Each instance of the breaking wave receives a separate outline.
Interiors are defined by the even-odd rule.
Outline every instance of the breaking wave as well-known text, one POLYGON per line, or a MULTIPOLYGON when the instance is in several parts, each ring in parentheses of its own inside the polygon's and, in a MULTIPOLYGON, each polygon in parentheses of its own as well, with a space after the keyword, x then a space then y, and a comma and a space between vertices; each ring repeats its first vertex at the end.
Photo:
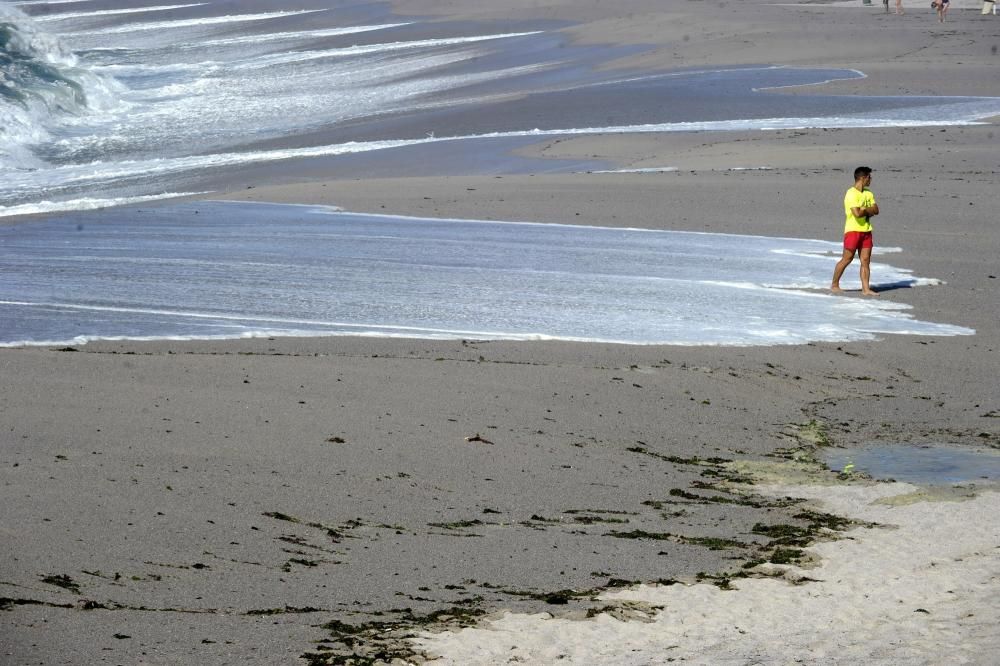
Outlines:
POLYGON ((59 38, 39 28, 36 22, 12 7, 0 6, 0 167, 19 169, 37 169, 41 164, 29 147, 50 140, 52 126, 64 124, 79 116, 107 111, 121 104, 120 92, 122 87, 111 77, 93 72, 82 66, 77 57, 60 42, 59 38))

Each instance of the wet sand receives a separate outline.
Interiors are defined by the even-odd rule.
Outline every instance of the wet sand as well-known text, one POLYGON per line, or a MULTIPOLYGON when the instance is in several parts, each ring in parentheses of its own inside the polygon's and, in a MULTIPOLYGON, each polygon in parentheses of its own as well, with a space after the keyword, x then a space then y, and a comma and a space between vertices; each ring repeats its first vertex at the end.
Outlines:
MULTIPOLYGON (((395 627, 452 626, 503 610, 587 616, 608 604, 601 590, 657 581, 723 585, 746 564, 775 558, 781 545, 755 525, 789 525, 820 532, 803 508, 822 505, 822 492, 798 491, 810 504, 782 501, 796 491, 764 492, 735 461, 766 461, 792 477, 792 458, 809 460, 816 445, 943 443, 966 448, 1000 447, 997 394, 998 164, 994 123, 976 127, 596 137, 548 140, 518 149, 526 156, 601 161, 620 168, 677 167, 667 172, 333 179, 314 168, 238 184, 221 198, 330 204, 361 212, 645 227, 833 239, 841 232, 840 200, 857 163, 875 166, 876 243, 903 248, 892 263, 947 282, 942 286, 884 290, 880 298, 912 307, 916 318, 973 327, 975 337, 890 337, 875 342, 762 348, 644 347, 580 344, 349 338, 90 344, 76 348, 0 349, 4 517, 0 654, 4 663, 300 663, 335 663, 333 656, 351 653, 420 659, 419 649, 393 636, 395 627), (339 622, 362 627, 361 641, 339 622)), ((858 68, 869 78, 830 85, 839 94, 1000 94, 994 68, 998 24, 955 2, 944 27, 922 7, 899 17, 864 7, 731 3, 727 9, 695 3, 667 16, 651 1, 580 8, 578 3, 504 2, 501 7, 436 0, 397 3, 398 12, 437 11, 484 20, 481 11, 585 22, 572 31, 582 40, 659 45, 628 63, 651 67, 762 62, 858 68), (871 31, 849 54, 841 47, 847 30, 871 31)), ((965 642, 970 663, 987 663, 990 644, 958 623, 947 628, 965 642)), ((798 481, 832 481, 836 475, 811 467, 798 481)), ((978 529, 966 516, 938 539, 978 529)), ((602 663, 629 663, 605 654, 602 663)), ((978 614, 997 618, 988 604, 978 614)))

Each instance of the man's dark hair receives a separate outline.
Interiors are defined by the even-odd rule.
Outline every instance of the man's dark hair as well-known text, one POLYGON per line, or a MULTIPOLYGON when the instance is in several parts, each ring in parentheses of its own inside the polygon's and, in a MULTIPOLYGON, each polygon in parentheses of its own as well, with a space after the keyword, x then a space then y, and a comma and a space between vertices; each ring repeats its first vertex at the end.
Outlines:
POLYGON ((864 176, 868 176, 872 173, 873 169, 867 166, 860 166, 855 169, 854 173, 854 177, 855 181, 864 176))

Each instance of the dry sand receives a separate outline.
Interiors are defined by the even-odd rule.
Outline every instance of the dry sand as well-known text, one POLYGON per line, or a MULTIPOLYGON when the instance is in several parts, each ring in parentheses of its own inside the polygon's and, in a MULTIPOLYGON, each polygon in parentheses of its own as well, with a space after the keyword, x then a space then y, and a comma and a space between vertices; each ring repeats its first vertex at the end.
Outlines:
MULTIPOLYGON (((857 163, 871 163, 883 213, 877 220, 878 243, 904 248, 893 263, 947 282, 942 286, 887 291, 880 297, 913 306, 915 317, 973 327, 973 338, 893 337, 878 342, 769 348, 679 348, 473 341, 325 339, 89 344, 76 350, 0 349, 3 495, 0 649, 1 663, 292 663, 372 648, 420 658, 393 628, 472 622, 480 613, 523 612, 487 626, 544 632, 485 662, 550 663, 558 654, 529 651, 582 633, 585 641, 610 637, 593 629, 623 624, 610 613, 570 627, 531 614, 554 610, 580 614, 631 599, 668 607, 649 624, 640 612, 597 658, 582 648, 575 663, 662 663, 676 655, 718 663, 827 662, 836 656, 899 663, 940 663, 939 638, 970 663, 989 663, 997 645, 983 625, 997 622, 995 548, 995 492, 959 504, 924 502, 904 509, 872 508, 859 500, 888 486, 783 490, 821 502, 822 509, 900 525, 899 531, 856 530, 851 541, 820 544, 823 584, 738 580, 735 592, 677 585, 599 596, 609 586, 740 572, 745 562, 774 556, 773 539, 752 530, 757 523, 809 526, 801 507, 749 486, 718 485, 732 475, 724 460, 809 453, 818 440, 838 447, 873 442, 1000 448, 996 210, 1000 210, 995 127, 767 132, 547 140, 529 149, 531 155, 599 157, 623 168, 676 167, 678 171, 648 174, 546 174, 325 181, 319 172, 289 184, 282 173, 221 197, 338 205, 349 210, 435 216, 633 226, 820 238, 840 236, 839 200, 857 163), (897 574, 903 610, 872 622, 863 589, 897 574), (708 619, 679 637, 669 595, 693 594, 708 619), (747 634, 727 628, 727 646, 703 653, 696 637, 743 609, 747 634), (926 602, 910 590, 931 565, 941 569, 926 602), (830 616, 801 613, 802 595, 831 599, 830 616), (933 523, 938 551, 915 553, 929 543, 911 533, 933 523), (911 651, 880 652, 899 626, 911 651), (900 549, 912 553, 909 569, 897 567, 900 549), (960 591, 961 603, 945 605, 946 589, 960 591), (364 626, 361 636, 350 635, 339 621, 364 626), (976 613, 976 620, 960 620, 957 608, 976 613), (631 631, 645 652, 632 653, 631 631), (845 625, 829 634, 831 616, 845 625)), ((656 67, 763 62, 857 68, 869 78, 830 85, 837 92, 1000 95, 996 66, 1000 23, 955 2, 944 27, 922 6, 898 17, 859 5, 687 2, 666 12, 660 2, 413 2, 397 2, 399 12, 435 11, 478 18, 525 16, 584 21, 570 30, 581 40, 654 44, 649 53, 622 64, 656 67)), ((460 635, 426 644, 433 654, 453 652, 452 663, 475 663, 467 649, 481 640, 460 635)))
POLYGON ((423 635, 413 643, 440 664, 650 664, 677 661, 712 664, 809 663, 838 664, 988 664, 1000 650, 996 621, 1000 608, 996 587, 1000 574, 1000 495, 993 491, 976 496, 927 496, 926 491, 904 484, 824 488, 795 486, 767 488, 774 495, 810 497, 824 509, 863 523, 835 541, 824 541, 805 550, 802 564, 764 564, 754 570, 761 576, 734 582, 727 591, 711 584, 648 586, 603 594, 604 610, 590 619, 556 618, 549 614, 505 614, 477 628, 423 635), (977 530, 955 530, 955 524, 977 524, 977 530))

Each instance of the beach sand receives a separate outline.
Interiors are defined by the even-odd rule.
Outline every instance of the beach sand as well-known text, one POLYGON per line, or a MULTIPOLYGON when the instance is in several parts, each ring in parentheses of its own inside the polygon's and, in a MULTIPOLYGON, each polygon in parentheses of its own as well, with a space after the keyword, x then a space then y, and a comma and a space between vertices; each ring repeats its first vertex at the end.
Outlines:
MULTIPOLYGON (((892 263, 946 282, 938 287, 887 289, 878 297, 912 307, 915 318, 972 327, 974 337, 897 336, 872 342, 741 348, 339 338, 182 342, 105 342, 76 347, 0 349, 4 563, 0 580, 0 663, 331 664, 348 653, 413 661, 442 656, 442 663, 662 663, 677 657, 697 663, 941 663, 990 663, 996 651, 997 495, 986 482, 964 488, 961 503, 932 496, 904 508, 868 504, 877 497, 911 489, 866 482, 828 485, 837 476, 812 463, 818 446, 943 443, 966 448, 1000 448, 996 210, 1000 210, 995 123, 969 127, 687 134, 546 139, 523 151, 533 157, 605 160, 613 168, 677 168, 657 173, 574 173, 330 180, 318 168, 268 173, 214 198, 328 204, 359 212, 639 227, 830 239, 841 234, 840 200, 858 163, 873 165, 880 206, 876 243, 903 248, 892 263), (805 507, 900 528, 852 528, 848 539, 813 546, 816 583, 732 578, 783 547, 755 525, 793 525, 815 536, 829 535, 805 507), (480 621, 480 629, 436 635, 480 621)), ((667 12, 653 0, 611 3, 415 0, 396 3, 398 12, 481 19, 517 16, 578 22, 567 30, 583 41, 653 45, 621 65, 649 68, 754 63, 855 68, 869 76, 824 87, 839 94, 1000 95, 996 69, 1000 23, 956 1, 944 26, 922 5, 899 17, 854 3, 686 3, 667 12)))
POLYGON ((996 550, 1000 539, 997 492, 936 497, 908 484, 881 484, 867 487, 806 488, 799 486, 769 488, 777 496, 807 496, 825 509, 862 523, 837 540, 823 542, 804 550, 801 564, 765 564, 754 570, 761 575, 732 583, 727 590, 710 584, 647 586, 601 594, 604 610, 590 619, 554 617, 550 614, 502 614, 479 627, 424 635, 415 644, 439 664, 508 663, 580 663, 651 664, 669 661, 721 664, 772 663, 987 664, 1000 647, 995 623, 1000 607, 995 591, 1000 568, 996 550), (956 531, 954 524, 977 524, 977 529, 956 531))

